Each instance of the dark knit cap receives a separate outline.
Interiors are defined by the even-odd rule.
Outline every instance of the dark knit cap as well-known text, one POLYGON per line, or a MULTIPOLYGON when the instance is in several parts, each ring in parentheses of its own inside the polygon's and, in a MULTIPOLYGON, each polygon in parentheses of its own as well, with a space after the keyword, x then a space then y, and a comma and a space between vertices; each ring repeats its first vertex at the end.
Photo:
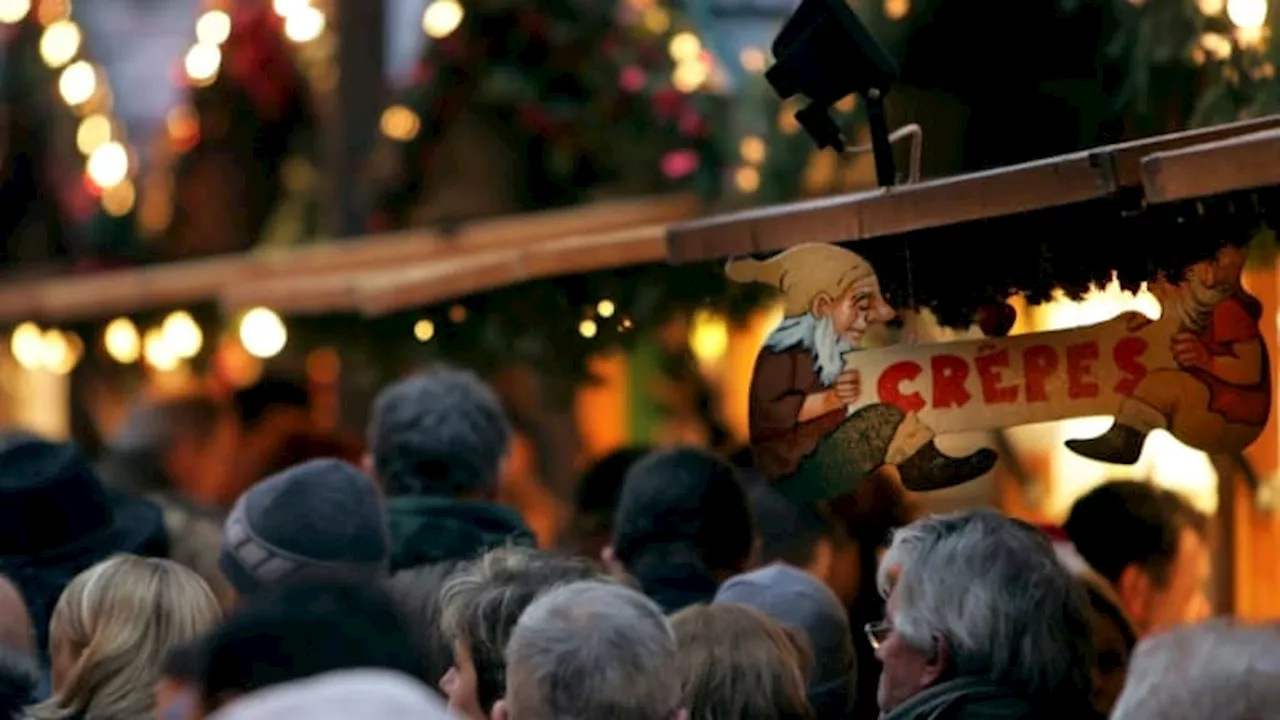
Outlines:
POLYGON ((300 464, 270 477, 243 493, 225 522, 220 566, 235 590, 246 596, 262 587, 297 582, 360 582, 384 579, 388 573, 390 549, 385 511, 374 483, 351 464, 336 459, 320 459, 300 464))

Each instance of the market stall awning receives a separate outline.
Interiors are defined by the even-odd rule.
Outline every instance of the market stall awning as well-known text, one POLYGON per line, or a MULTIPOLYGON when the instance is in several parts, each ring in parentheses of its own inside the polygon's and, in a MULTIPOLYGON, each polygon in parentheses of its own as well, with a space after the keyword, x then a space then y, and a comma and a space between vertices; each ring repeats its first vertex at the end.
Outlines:
POLYGON ((1159 203, 1182 201, 1280 185, 1280 128, 1217 141, 1204 143, 1180 149, 1151 154, 1142 160, 1143 184, 1148 202, 1159 203))
POLYGON ((667 231, 668 255, 673 262, 690 262, 777 250, 808 242, 841 242, 888 236, 1104 199, 1127 189, 1143 190, 1143 159, 1149 155, 1280 127, 1280 115, 1249 121, 1138 140, 992 170, 883 189, 759 209, 680 224, 667 231))
POLYGON ((0 287, 0 323, 26 320, 67 321, 216 301, 228 307, 275 306, 291 311, 355 310, 351 279, 384 272, 425 271, 427 266, 474 255, 521 253, 523 248, 554 241, 573 246, 571 240, 628 228, 686 220, 696 215, 701 205, 695 197, 684 195, 600 202, 577 207, 477 221, 451 230, 422 229, 274 252, 259 252, 22 283, 0 287))

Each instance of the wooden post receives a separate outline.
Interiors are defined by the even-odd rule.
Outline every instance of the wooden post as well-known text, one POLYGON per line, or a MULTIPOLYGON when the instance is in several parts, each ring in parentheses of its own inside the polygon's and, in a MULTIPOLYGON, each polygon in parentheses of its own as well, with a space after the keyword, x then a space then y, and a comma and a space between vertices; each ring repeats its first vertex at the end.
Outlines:
POLYGON ((384 46, 385 0, 334 0, 332 17, 335 25, 337 81, 324 103, 323 128, 324 175, 329 191, 328 213, 324 227, 331 237, 341 238, 363 235, 366 229, 369 197, 363 188, 362 178, 366 175, 365 165, 373 150, 380 115, 385 104, 384 46))

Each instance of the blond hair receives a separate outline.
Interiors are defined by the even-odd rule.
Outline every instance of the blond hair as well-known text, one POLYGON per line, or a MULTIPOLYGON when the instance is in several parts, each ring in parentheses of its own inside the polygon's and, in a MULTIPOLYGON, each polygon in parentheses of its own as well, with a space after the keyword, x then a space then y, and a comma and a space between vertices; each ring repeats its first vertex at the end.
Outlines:
POLYGON ((806 695, 806 675, 812 667, 812 657, 806 645, 797 637, 759 611, 746 606, 726 603, 690 606, 671 617, 679 648, 677 663, 681 675, 683 699, 691 720, 808 720, 814 716, 806 695))
POLYGON ((203 579, 194 572, 170 560, 119 555, 96 564, 75 577, 61 595, 50 619, 50 645, 71 651, 77 658, 52 698, 29 709, 32 720, 47 720, 83 716, 97 720, 141 720, 154 715, 154 692, 165 657, 174 648, 198 638, 220 621, 221 611, 217 598, 203 579))

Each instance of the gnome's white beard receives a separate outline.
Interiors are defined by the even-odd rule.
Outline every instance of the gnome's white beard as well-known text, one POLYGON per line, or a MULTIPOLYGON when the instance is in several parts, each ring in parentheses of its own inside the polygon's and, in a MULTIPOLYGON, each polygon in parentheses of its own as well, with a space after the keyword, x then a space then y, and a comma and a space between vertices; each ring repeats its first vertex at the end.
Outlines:
POLYGON ((785 318, 766 340, 765 345, 770 351, 783 352, 800 346, 813 357, 815 369, 823 386, 832 386, 844 368, 844 354, 854 349, 852 345, 843 339, 836 331, 831 317, 818 318, 808 312, 802 315, 785 318))
POLYGON ((1197 333, 1203 332, 1208 325, 1215 306, 1229 296, 1233 289, 1230 285, 1206 286, 1193 276, 1186 284, 1184 291, 1177 296, 1178 300, 1175 310, 1182 326, 1192 332, 1197 333))

